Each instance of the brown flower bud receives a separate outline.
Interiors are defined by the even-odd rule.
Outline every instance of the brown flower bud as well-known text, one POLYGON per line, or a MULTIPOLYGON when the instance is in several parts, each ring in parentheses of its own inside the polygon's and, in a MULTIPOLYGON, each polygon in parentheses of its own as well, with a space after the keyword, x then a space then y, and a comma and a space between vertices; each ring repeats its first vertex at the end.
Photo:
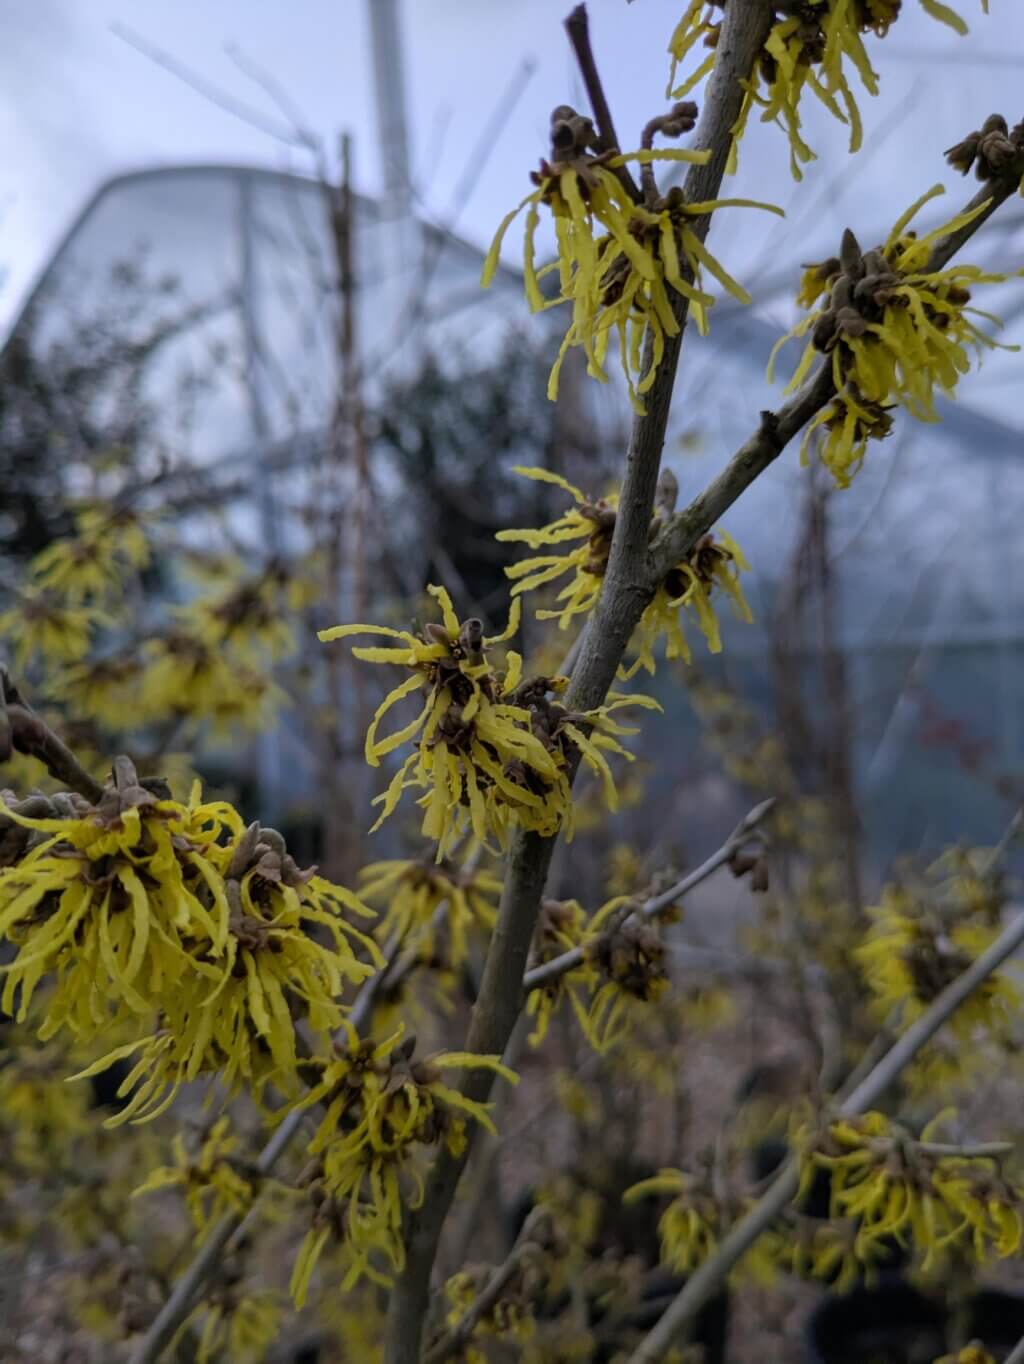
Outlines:
POLYGON ((1017 128, 1011 135, 1006 120, 1001 115, 993 114, 986 119, 980 131, 973 132, 960 142, 946 151, 946 160, 955 168, 965 175, 976 162, 976 175, 979 180, 985 181, 996 177, 1021 154, 1021 144, 1017 136, 1017 128))
POLYGON ((835 318, 836 329, 848 336, 856 338, 864 335, 868 327, 868 323, 864 316, 854 307, 844 307, 837 312, 835 318))
POLYGON ((817 350, 826 353, 833 348, 837 335, 836 314, 829 309, 821 315, 812 330, 811 337, 813 344, 817 350))
POLYGON ((428 622, 423 629, 423 636, 427 643, 449 645, 450 643, 448 633, 443 626, 435 622, 428 622))
POLYGON ((852 229, 846 228, 843 234, 840 252, 840 260, 844 273, 855 280, 860 278, 864 271, 864 265, 861 249, 852 229))
POLYGON ((477 618, 469 618, 463 622, 460 633, 459 641, 466 654, 471 657, 482 656, 483 648, 483 628, 482 621, 477 618))

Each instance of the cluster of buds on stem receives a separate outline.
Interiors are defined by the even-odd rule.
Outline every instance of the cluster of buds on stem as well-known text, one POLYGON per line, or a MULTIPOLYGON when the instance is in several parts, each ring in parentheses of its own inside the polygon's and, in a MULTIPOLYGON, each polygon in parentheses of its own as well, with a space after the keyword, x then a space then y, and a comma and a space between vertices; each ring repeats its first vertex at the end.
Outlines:
POLYGON ((1011 130, 1004 116, 993 114, 986 119, 979 130, 973 132, 945 152, 945 157, 952 167, 965 175, 974 167, 977 179, 983 182, 998 178, 1024 156, 1024 120, 1011 130))

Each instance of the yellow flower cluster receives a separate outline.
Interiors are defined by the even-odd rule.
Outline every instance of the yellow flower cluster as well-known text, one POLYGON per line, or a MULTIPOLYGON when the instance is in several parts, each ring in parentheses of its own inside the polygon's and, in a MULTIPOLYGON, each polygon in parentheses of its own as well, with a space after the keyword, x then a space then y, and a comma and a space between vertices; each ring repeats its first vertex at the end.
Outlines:
POLYGON ((780 1232, 772 1233, 772 1251, 780 1268, 801 1277, 817 1278, 828 1283, 833 1292, 840 1294, 848 1292, 862 1280, 870 1283, 874 1278, 876 1262, 882 1265, 891 1258, 888 1248, 877 1241, 862 1241, 859 1237, 859 1225, 856 1219, 847 1217, 830 1220, 791 1215, 780 1232))
POLYGON ((14 665, 22 673, 37 659, 50 663, 61 665, 82 659, 92 646, 96 634, 114 623, 107 612, 88 602, 70 605, 54 594, 31 584, 17 594, 16 604, 0 615, 0 636, 11 646, 14 665))
MULTIPOLYGON (((563 105, 552 115, 551 154, 533 177, 537 188, 503 219, 485 261, 482 282, 486 288, 494 278, 505 233, 518 214, 527 208, 524 254, 526 295, 531 309, 538 311, 562 304, 571 305, 572 319, 549 380, 549 397, 556 398, 561 365, 570 347, 583 348, 590 376, 606 382, 605 358, 613 331, 618 334, 620 360, 634 408, 643 412, 642 395, 651 388, 668 339, 680 333, 683 307, 692 309, 701 333, 707 331, 707 313, 715 299, 703 288, 702 271, 706 270, 739 302, 750 303, 750 297, 708 250, 690 224, 720 208, 734 206, 754 207, 781 214, 776 207, 738 198, 689 204, 678 187, 661 196, 655 188, 639 203, 617 171, 633 162, 647 169, 658 160, 704 164, 710 152, 646 148, 623 155, 596 152, 597 138, 592 122, 563 105), (557 239, 557 262, 537 270, 534 241, 542 206, 551 212, 557 239), (550 271, 558 271, 558 292, 547 299, 540 280, 550 271)), ((688 106, 681 106, 660 123, 663 132, 676 137, 693 126, 688 106)))
MULTIPOLYGON (((222 649, 186 630, 174 630, 146 642, 143 652, 144 669, 138 693, 140 719, 178 718, 196 722, 209 722, 216 737, 223 737, 234 724, 254 729, 268 724, 271 713, 285 703, 285 694, 266 673, 228 655, 222 649)), ((104 674, 86 666, 68 681, 83 688, 103 683, 104 674)), ((116 704, 112 696, 108 705, 116 704)))
POLYGON ((92 1129, 87 1110, 89 1097, 82 1089, 61 1083, 68 1072, 66 1050, 56 1044, 45 1046, 33 1045, 32 1040, 9 1036, 6 1029, 3 1038, 3 1063, 0 1067, 0 1143, 5 1154, 3 1173, 0 1177, 0 1188, 4 1187, 8 1176, 18 1179, 44 1175, 64 1167, 69 1153, 92 1129))
POLYGON ((281 1327, 282 1307, 275 1294, 268 1292, 238 1292, 230 1286, 215 1291, 204 1309, 203 1322, 197 1345, 196 1364, 212 1364, 216 1361, 226 1359, 238 1364, 262 1364, 281 1327))
POLYGON ((997 1159, 930 1142, 937 1120, 924 1129, 919 1141, 879 1112, 870 1112, 858 1117, 835 1120, 822 1132, 802 1142, 801 1197, 809 1188, 817 1169, 825 1168, 830 1174, 831 1216, 855 1219, 857 1227, 853 1253, 865 1263, 882 1243, 893 1238, 902 1244, 909 1242, 922 1257, 922 1268, 928 1270, 943 1251, 954 1246, 983 1264, 992 1252, 1002 1259, 1018 1253, 1024 1233, 1023 1192, 1002 1174, 997 1159))
MULTIPOLYGON (((894 1014, 903 1028, 913 1022, 992 942, 1000 930, 990 893, 984 896, 984 878, 976 869, 967 875, 961 870, 950 878, 947 860, 932 866, 920 881, 885 885, 880 904, 869 911, 873 922, 863 943, 855 951, 854 956, 874 997, 879 1018, 892 1025, 894 1014)), ((970 1046, 979 1031, 1000 1036, 1021 1007, 1020 993, 1004 972, 991 973, 954 1014, 948 1025, 962 1046, 970 1046)))
MULTIPOLYGON (((797 180, 802 178, 801 166, 816 157, 802 136, 801 101, 808 91, 833 116, 850 127, 850 152, 858 151, 862 141, 862 118, 849 80, 854 71, 868 94, 878 94, 878 80, 863 41, 869 33, 883 38, 900 15, 901 0, 775 0, 773 24, 746 89, 745 102, 735 128, 729 170, 735 171, 738 145, 754 108, 761 109, 761 121, 778 123, 789 138, 791 172, 797 180)), ((713 69, 720 25, 714 22, 711 6, 724 4, 724 0, 691 0, 668 43, 672 62, 668 94, 677 100, 690 93, 713 69), (699 43, 712 50, 690 75, 677 85, 677 69, 699 43)), ((968 30, 960 14, 939 0, 919 0, 926 13, 962 34, 968 30)), ((982 10, 987 13, 988 0, 982 0, 982 10)))
POLYGON ((46 981, 40 1035, 46 1039, 65 1028, 82 1040, 94 1039, 120 1020, 134 1018, 147 1035, 118 1048, 81 1073, 85 1077, 128 1055, 140 1054, 121 1091, 133 1096, 113 1122, 164 1111, 182 1082, 216 1071, 229 1087, 277 1068, 284 1084, 295 1069, 294 1005, 319 1032, 336 1026, 342 1014, 337 1001, 346 982, 360 982, 374 967, 356 958, 353 942, 379 965, 377 946, 353 926, 345 915, 373 916, 352 893, 294 865, 277 831, 245 826, 237 812, 225 802, 201 803, 197 784, 188 806, 161 797, 140 784, 130 761, 117 759, 111 783, 96 808, 66 797, 55 798, 53 817, 31 818, 7 806, 6 816, 38 837, 15 863, 0 870, 0 936, 17 948, 13 961, 4 967, 3 1008, 25 1019, 37 988, 46 981), (308 932, 313 924, 328 934, 327 947, 308 932))
MULTIPOLYGON (((588 614, 598 601, 607 567, 618 507, 617 493, 593 501, 561 476, 542 468, 518 466, 515 471, 524 477, 558 486, 571 496, 575 504, 555 521, 537 529, 510 529, 497 532, 498 541, 524 544, 532 550, 547 546, 572 546, 566 550, 527 557, 505 570, 514 584, 514 598, 571 575, 558 594, 556 610, 538 609, 537 619, 557 619, 560 629, 566 629, 575 617, 588 614)), ((702 538, 689 557, 667 574, 641 618, 631 644, 637 658, 618 672, 621 679, 626 681, 642 669, 655 673, 654 646, 661 637, 666 640, 666 658, 690 661, 691 653, 681 624, 685 613, 689 613, 714 654, 721 651, 721 634, 713 602, 716 590, 727 594, 738 617, 750 623, 752 617, 738 575, 750 567, 733 538, 721 530, 702 538)))
POLYGON ((465 1149, 467 1119, 495 1131, 486 1107, 442 1082, 444 1071, 488 1069, 514 1084, 518 1077, 495 1057, 446 1052, 419 1060, 414 1059, 415 1038, 403 1039, 402 1028, 378 1043, 362 1038, 346 1023, 347 1041, 335 1043, 333 1056, 304 1063, 314 1083, 296 1106, 301 1109, 323 1104, 324 1112, 308 1150, 319 1161, 311 1185, 315 1216, 292 1271, 291 1290, 298 1306, 304 1303, 315 1264, 332 1238, 343 1243, 349 1258, 343 1291, 365 1275, 378 1282, 387 1281, 387 1271, 401 1272, 405 1253, 401 1232, 402 1206, 417 1207, 424 1190, 417 1159, 424 1149, 442 1145, 455 1154, 465 1149))
POLYGON ((184 555, 184 560, 201 582, 201 593, 186 606, 171 609, 169 622, 144 640, 131 639, 101 653, 96 646, 112 628, 122 623, 129 584, 151 559, 147 520, 128 509, 87 507, 77 514, 74 533, 49 545, 30 563, 26 584, 11 607, 0 614, 0 633, 11 645, 14 664, 22 673, 38 663, 45 664, 44 693, 73 712, 123 735, 127 716, 132 727, 171 722, 208 723, 220 738, 234 725, 259 726, 287 699, 268 674, 267 664, 294 650, 294 636, 285 614, 309 604, 311 578, 302 570, 274 561, 252 576, 238 560, 184 555))
POLYGON ((623 1201, 630 1204, 644 1197, 668 1195, 672 1198, 658 1222, 662 1262, 677 1273, 689 1274, 707 1259, 716 1249, 723 1230, 721 1209, 717 1200, 710 1191, 705 1180, 675 1169, 661 1169, 657 1175, 634 1185, 626 1191, 623 1201))
POLYGON ((485 871, 460 869, 448 864, 409 859, 377 862, 365 865, 360 871, 360 897, 370 905, 382 903, 386 906, 376 930, 376 935, 381 942, 396 937, 405 944, 414 937, 413 944, 424 958, 430 958, 434 953, 439 911, 445 905, 447 964, 458 968, 467 956, 467 934, 474 925, 487 929, 493 926, 502 882, 485 871))
POLYGON ((230 650, 234 657, 255 668, 292 653, 296 646, 295 634, 287 618, 311 603, 312 582, 299 571, 291 571, 279 560, 272 560, 263 571, 247 577, 245 563, 229 558, 208 563, 192 562, 191 571, 201 585, 201 595, 193 602, 175 610, 184 630, 211 649, 230 650))
MULTIPOLYGON (((143 715, 152 719, 179 716, 193 722, 209 722, 217 736, 227 733, 231 726, 260 727, 286 700, 285 693, 273 682, 269 665, 295 651, 295 635, 286 617, 309 603, 310 583, 300 570, 291 571, 275 560, 263 570, 248 577, 242 564, 230 559, 190 566, 200 585, 200 596, 173 611, 171 625, 145 643, 139 697, 143 715)), ((94 670, 83 669, 83 683, 95 677, 94 670)))
POLYGON ((257 1175, 246 1164, 240 1140, 231 1129, 230 1119, 226 1116, 218 1119, 202 1137, 197 1150, 190 1150, 184 1134, 179 1132, 171 1139, 175 1165, 159 1167, 151 1172, 144 1183, 134 1190, 133 1196, 170 1188, 181 1189, 199 1241, 203 1240, 213 1224, 229 1211, 244 1215, 252 1204, 257 1187, 257 1175))
POLYGON ((50 545, 33 558, 30 571, 36 585, 43 591, 56 593, 72 605, 106 598, 119 592, 123 572, 144 568, 150 561, 150 547, 145 520, 127 508, 110 510, 102 507, 85 505, 75 516, 75 533, 50 545))
POLYGON ((935 390, 952 397, 960 377, 971 368, 971 352, 999 345, 972 320, 972 314, 998 326, 998 319, 968 306, 973 286, 1001 282, 1007 277, 964 264, 929 272, 927 267, 934 242, 963 227, 987 209, 984 203, 918 238, 907 227, 920 208, 944 189, 935 185, 900 217, 883 246, 863 253, 851 231, 845 232, 840 256, 808 268, 798 298, 806 308, 825 300, 776 344, 768 370, 771 378, 776 352, 790 339, 811 335, 787 391, 795 390, 805 379, 817 354, 828 356, 837 395, 807 426, 801 447, 804 459, 820 428, 825 434, 820 455, 840 486, 847 486, 862 462, 869 438, 884 438, 891 430, 890 408, 900 404, 920 421, 936 422, 935 390))
POLYGON ((35 556, 29 566, 26 585, 19 593, 13 606, 0 614, 0 635, 12 646, 13 663, 22 673, 37 661, 50 665, 67 665, 85 657, 99 632, 115 624, 110 603, 120 596, 122 575, 145 567, 151 554, 144 521, 128 510, 104 508, 86 504, 76 512, 74 533, 54 542, 35 556))
MULTIPOLYGON (((490 1356, 475 1344, 474 1339, 497 1341, 512 1349, 532 1339, 537 1331, 532 1310, 525 1266, 520 1266, 500 1295, 475 1322, 469 1338, 463 1346, 460 1358, 464 1364, 489 1364, 490 1356)), ((447 1319, 449 1327, 456 1327, 471 1309, 493 1271, 484 1266, 475 1266, 452 1276, 445 1285, 445 1295, 450 1305, 447 1319)))
POLYGON ((979 1340, 970 1343, 956 1353, 945 1355, 936 1361, 935 1364, 996 1364, 995 1358, 984 1346, 979 1340))
POLYGON ((546 1035, 551 1020, 564 999, 568 999, 586 1039, 599 1054, 609 1051, 630 1031, 635 1021, 644 1016, 646 1005, 660 998, 668 988, 662 941, 652 924, 628 917, 636 902, 626 895, 611 899, 589 917, 577 901, 544 900, 538 927, 533 965, 541 965, 574 948, 583 948, 584 963, 529 992, 526 1011, 537 1021, 529 1042, 537 1046, 546 1035))
POLYGON ((388 647, 354 647, 353 656, 366 662, 401 665, 412 673, 378 706, 365 738, 365 757, 370 766, 379 766, 382 758, 409 742, 415 745, 375 803, 383 805, 374 830, 395 810, 406 788, 426 789, 418 803, 425 809, 421 832, 438 843, 439 860, 468 825, 481 843, 494 833, 502 843, 509 828, 516 825, 551 836, 560 828, 572 835, 570 774, 577 755, 602 778, 607 804, 614 809, 618 800, 606 751, 630 757, 615 736, 634 733, 611 718, 614 710, 631 705, 661 709, 650 697, 610 694, 603 706, 581 714, 570 712, 549 694, 562 692, 568 683, 563 677, 523 679, 521 655, 509 650, 504 672, 496 672, 488 661, 486 650, 509 639, 519 625, 520 606, 516 600, 503 634, 484 638, 480 620, 459 621, 446 590, 432 585, 428 590, 442 610, 442 623, 428 623, 419 635, 386 627, 348 624, 319 632, 322 642, 369 632, 399 641, 388 647), (416 692, 426 693, 417 717, 385 738, 378 737, 380 722, 393 705, 416 692))
POLYGON ((6 1021, 0 1029, 0 1148, 5 1153, 0 1175, 0 1243, 20 1246, 23 1250, 56 1225, 71 1244, 84 1249, 109 1244, 112 1226, 127 1240, 137 1240, 140 1227, 126 1212, 130 1192, 158 1158, 159 1143, 152 1129, 142 1132, 127 1147, 103 1126, 103 1108, 110 1106, 116 1076, 105 1076, 93 1085, 69 1085, 65 1079, 83 1061, 83 1050, 66 1037, 40 1044, 30 1027, 6 1021))

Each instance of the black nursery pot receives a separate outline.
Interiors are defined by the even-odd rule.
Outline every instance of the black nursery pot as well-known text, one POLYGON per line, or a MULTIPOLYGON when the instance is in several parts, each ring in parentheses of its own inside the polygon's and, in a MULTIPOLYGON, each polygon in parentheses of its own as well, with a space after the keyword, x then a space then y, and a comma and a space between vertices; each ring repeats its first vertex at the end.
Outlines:
POLYGON ((966 1333, 970 1338, 980 1340, 998 1360, 1004 1358, 1024 1336, 1024 1297, 996 1290, 982 1290, 971 1299, 968 1305, 968 1327, 966 1333))
POLYGON ((946 1308, 897 1277, 881 1280, 872 1288, 860 1287, 845 1295, 829 1295, 812 1311, 807 1324, 806 1364, 930 1364, 945 1352, 946 1308))
MULTIPOLYGON (((872 1289, 860 1288, 844 1297, 828 1296, 809 1316, 807 1331, 807 1364, 929 1364, 948 1350, 944 1335, 949 1312, 945 1304, 925 1296, 897 1277, 872 1289)), ((1004 1359, 1024 1336, 1024 1297, 996 1290, 981 1290, 968 1302, 964 1337, 978 1340, 999 1360, 1004 1359)))

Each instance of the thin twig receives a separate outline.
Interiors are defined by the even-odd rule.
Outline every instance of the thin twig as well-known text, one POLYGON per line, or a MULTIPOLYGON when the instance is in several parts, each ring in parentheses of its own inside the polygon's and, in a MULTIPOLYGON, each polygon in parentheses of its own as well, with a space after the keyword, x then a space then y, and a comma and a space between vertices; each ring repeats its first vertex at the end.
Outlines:
POLYGON ((504 1262, 493 1271, 486 1284, 461 1319, 425 1352, 422 1364, 441 1364, 459 1351, 471 1336, 476 1325, 497 1302, 520 1268, 524 1260, 535 1247, 534 1236, 539 1224, 549 1216, 547 1209, 535 1208, 527 1218, 515 1244, 504 1262))
MULTIPOLYGON (((702 1305, 719 1289, 731 1270, 796 1195, 799 1185, 799 1164, 792 1158, 752 1209, 729 1232, 714 1255, 697 1269, 663 1317, 631 1356, 628 1364, 652 1364, 662 1359, 690 1325, 702 1305)), ((938 996, 929 1008, 902 1035, 882 1059, 838 1107, 839 1116, 858 1116, 881 1096, 957 1010, 1000 965, 1024 942, 1024 913, 1011 922, 985 952, 938 996)))
MULTIPOLYGON (((721 847, 702 864, 663 892, 651 897, 626 918, 622 923, 655 917, 670 907, 696 886, 700 884, 731 859, 733 855, 749 841, 752 833, 771 811, 777 801, 772 798, 759 804, 748 813, 721 847)), ((523 982, 524 991, 528 992, 546 985, 584 963, 585 957, 584 949, 578 946, 526 972, 523 982)))
POLYGON ((287 145, 309 149, 308 134, 287 124, 276 122, 254 107, 226 92, 215 84, 193 71, 183 63, 147 40, 128 26, 116 21, 109 26, 114 35, 224 111, 287 145))
POLYGON ((987 1159, 998 1160, 1013 1153, 1015 1149, 1014 1143, 994 1141, 982 1143, 959 1145, 955 1143, 921 1142, 914 1143, 915 1150, 936 1158, 987 1159))
POLYGON ((103 797, 104 787, 84 769, 73 753, 23 698, 5 670, 0 666, 0 762, 5 761, 13 750, 35 758, 42 763, 53 777, 94 804, 103 797))
MULTIPOLYGON (((600 150, 605 152, 622 151, 597 66, 590 41, 588 16, 585 4, 579 4, 566 19, 565 26, 590 102, 599 136, 600 150)), ((642 195, 626 166, 613 169, 616 176, 634 201, 641 202, 642 195)))
POLYGON ((290 128, 297 143, 305 147, 313 154, 317 164, 318 176, 321 180, 326 179, 323 146, 315 134, 310 131, 309 124, 302 111, 287 90, 273 74, 258 64, 235 41, 225 45, 225 52, 243 75, 255 83, 274 103, 290 128))

